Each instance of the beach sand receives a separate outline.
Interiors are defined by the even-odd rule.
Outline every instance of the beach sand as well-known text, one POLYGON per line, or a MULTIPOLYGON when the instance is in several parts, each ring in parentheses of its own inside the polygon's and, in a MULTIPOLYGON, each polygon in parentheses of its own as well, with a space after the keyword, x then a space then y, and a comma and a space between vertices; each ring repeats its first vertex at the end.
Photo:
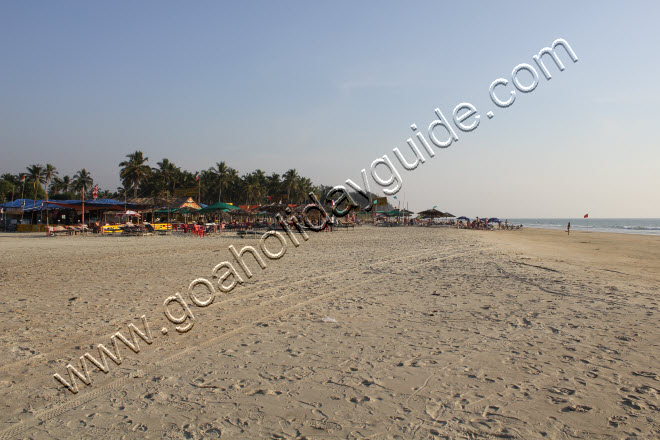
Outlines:
POLYGON ((348 439, 507 438, 660 438, 660 297, 660 237, 537 230, 483 232, 440 228, 362 228, 316 234, 262 270, 250 262, 254 276, 228 294, 219 294, 207 308, 192 305, 186 287, 197 277, 210 278, 215 264, 232 259, 227 246, 257 245, 258 240, 230 237, 48 237, 7 233, 0 236, 2 301, 0 377, 1 438, 249 438, 348 439), (142 329, 140 317, 146 315, 153 342, 139 340, 139 354, 120 343, 121 365, 109 361, 106 375, 89 362, 90 386, 77 380, 80 391, 74 395, 53 379, 54 372, 66 377, 67 362, 80 369, 79 358, 87 351, 97 359, 99 342, 112 349, 111 335, 118 331, 128 336, 128 323, 142 329), (195 318, 192 330, 179 334, 163 314, 163 300, 180 291, 195 318))

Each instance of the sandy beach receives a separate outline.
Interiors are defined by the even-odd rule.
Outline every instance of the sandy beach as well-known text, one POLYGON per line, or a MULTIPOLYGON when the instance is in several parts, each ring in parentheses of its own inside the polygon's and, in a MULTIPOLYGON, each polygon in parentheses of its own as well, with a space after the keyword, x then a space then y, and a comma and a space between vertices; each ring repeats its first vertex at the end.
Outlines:
POLYGON ((482 232, 439 228, 363 228, 317 234, 263 270, 254 267, 254 277, 205 308, 192 305, 185 294, 189 283, 197 277, 209 277, 215 264, 231 258, 226 246, 255 245, 257 241, 223 237, 49 237, 7 234, 0 237, 3 262, 0 277, 3 294, 0 373, 2 421, 0 438, 305 438, 394 439, 423 438, 656 438, 660 433, 660 332, 659 328, 660 238, 639 236, 535 230, 482 232), (99 342, 111 348, 111 335, 119 331, 128 336, 128 323, 142 330, 141 315, 148 321, 153 343, 141 341, 139 354, 120 344, 122 364, 109 363, 106 375, 89 362, 90 386, 78 381, 79 393, 73 394, 53 379, 55 372, 65 377, 68 362, 79 368, 78 358, 87 352, 96 357, 99 342), (163 300, 181 291, 194 317, 192 330, 179 334, 163 315, 163 300))

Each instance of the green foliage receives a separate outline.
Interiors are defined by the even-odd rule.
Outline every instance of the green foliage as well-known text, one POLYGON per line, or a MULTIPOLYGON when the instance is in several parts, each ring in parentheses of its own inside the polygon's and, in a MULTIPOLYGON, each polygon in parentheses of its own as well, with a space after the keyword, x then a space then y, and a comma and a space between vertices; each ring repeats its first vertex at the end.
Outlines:
MULTIPOLYGON (((300 176, 296 169, 291 169, 282 174, 273 172, 269 175, 259 169, 240 175, 238 171, 221 160, 208 169, 200 171, 200 180, 195 180, 196 172, 183 170, 165 158, 156 163, 156 167, 152 168, 148 165, 149 160, 140 150, 126 156, 127 160, 121 162, 119 173, 122 184, 115 192, 99 189, 99 198, 112 198, 119 199, 137 197, 176 197, 178 189, 187 189, 196 193, 201 191, 201 203, 212 204, 218 201, 236 204, 262 204, 271 202, 306 203, 310 191, 319 193, 321 188, 330 187, 316 187, 309 178, 300 176)), ((58 200, 79 199, 84 188, 86 199, 91 197, 94 181, 88 170, 82 169, 72 177, 68 175, 59 176, 56 168, 50 164, 44 165, 30 165, 23 174, 27 177, 24 184, 20 182, 20 175, 5 174, 0 177, 0 202, 11 201, 12 184, 15 190, 14 199, 20 198, 22 186, 25 186, 25 198, 46 199, 46 193, 44 189, 48 188, 49 199, 58 200)))
POLYGON ((0 179, 0 203, 4 203, 12 200, 12 190, 16 191, 14 185, 10 182, 3 179, 0 179))

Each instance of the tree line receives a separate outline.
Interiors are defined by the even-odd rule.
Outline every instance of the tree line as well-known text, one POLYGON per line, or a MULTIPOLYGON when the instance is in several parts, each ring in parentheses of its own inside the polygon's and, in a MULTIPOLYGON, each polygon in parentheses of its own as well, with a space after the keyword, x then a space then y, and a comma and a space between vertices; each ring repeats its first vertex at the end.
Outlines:
MULTIPOLYGON (((220 201, 237 204, 261 204, 272 202, 304 203, 310 191, 319 194, 327 193, 329 186, 316 186, 309 178, 301 176, 295 169, 290 169, 281 175, 274 172, 269 174, 259 169, 240 175, 237 170, 229 166, 223 161, 215 163, 212 167, 196 172, 181 169, 168 159, 164 158, 152 167, 149 163, 149 158, 139 151, 126 155, 126 160, 119 163, 119 176, 123 185, 114 191, 98 188, 98 198, 118 199, 142 197, 173 198, 182 193, 193 196, 197 200, 198 191, 201 197, 201 203, 210 204, 220 201)), ((84 195, 86 199, 91 198, 94 182, 90 173, 84 167, 72 176, 67 175, 61 176, 56 167, 51 164, 42 165, 37 164, 28 166, 25 171, 18 174, 5 173, 0 178, 0 203, 21 198, 55 200, 79 199, 84 195)))

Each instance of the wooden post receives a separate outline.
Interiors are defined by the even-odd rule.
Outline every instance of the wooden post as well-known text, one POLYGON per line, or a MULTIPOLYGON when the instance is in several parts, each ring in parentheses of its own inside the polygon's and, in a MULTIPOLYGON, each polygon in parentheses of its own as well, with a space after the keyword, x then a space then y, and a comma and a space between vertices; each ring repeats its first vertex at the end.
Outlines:
POLYGON ((81 193, 82 201, 82 234, 84 237, 85 233, 85 211, 84 213, 85 203, 84 194, 85 190, 85 186, 83 184, 82 191, 82 195, 81 193))
POLYGON ((22 202, 21 205, 22 211, 21 220, 21 224, 22 224, 24 217, 24 203, 25 205, 24 198, 24 194, 25 178, 23 181, 21 197, 22 202))

